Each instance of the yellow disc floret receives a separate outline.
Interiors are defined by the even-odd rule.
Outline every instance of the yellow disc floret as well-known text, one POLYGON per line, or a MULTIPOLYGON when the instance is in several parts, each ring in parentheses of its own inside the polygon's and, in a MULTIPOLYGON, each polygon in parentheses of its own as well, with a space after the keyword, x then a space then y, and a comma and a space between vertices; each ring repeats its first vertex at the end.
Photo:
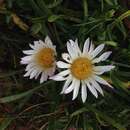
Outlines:
POLYGON ((36 54, 35 59, 38 65, 44 69, 48 69, 52 67, 53 67, 55 59, 55 53, 53 49, 49 48, 44 48, 42 49, 36 54))
POLYGON ((70 69, 73 76, 78 79, 83 80, 88 78, 92 73, 92 64, 90 60, 88 58, 84 57, 80 57, 76 59, 75 59, 72 64, 70 69))

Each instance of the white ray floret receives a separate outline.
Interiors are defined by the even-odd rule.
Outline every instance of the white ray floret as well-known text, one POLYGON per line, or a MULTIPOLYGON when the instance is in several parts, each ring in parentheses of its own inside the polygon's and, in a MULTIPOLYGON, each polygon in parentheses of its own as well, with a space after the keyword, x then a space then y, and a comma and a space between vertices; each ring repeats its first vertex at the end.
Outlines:
POLYGON ((25 64, 27 65, 25 71, 27 72, 24 75, 24 77, 28 77, 29 75, 30 79, 36 78, 34 79, 37 79, 40 75, 40 83, 42 83, 48 79, 48 77, 53 76, 55 71, 56 65, 55 57, 56 55, 56 49, 55 44, 54 46, 50 38, 47 36, 45 39, 45 41, 40 40, 38 41, 34 41, 34 44, 30 44, 28 45, 32 48, 29 50, 24 50, 23 53, 28 56, 26 56, 22 58, 21 59, 21 64, 25 64))
POLYGON ((98 97, 98 92, 102 95, 104 95, 101 87, 100 84, 105 85, 112 88, 112 86, 106 81, 102 78, 99 76, 106 72, 110 71, 110 70, 114 69, 115 66, 111 65, 108 65, 98 66, 94 64, 97 63, 104 61, 109 57, 112 52, 111 51, 105 52, 104 53, 100 55, 100 54, 103 50, 105 46, 104 44, 101 44, 94 49, 94 46, 92 42, 91 43, 89 37, 85 42, 83 48, 83 49, 82 53, 78 45, 78 40, 72 41, 74 40, 69 40, 67 43, 67 47, 68 53, 64 53, 63 52, 62 57, 65 62, 61 61, 58 61, 57 63, 57 67, 65 70, 49 78, 58 81, 65 81, 61 94, 67 94, 73 91, 73 96, 72 100, 76 99, 81 87, 81 97, 83 102, 85 102, 87 98, 87 93, 88 89, 97 99, 98 97))

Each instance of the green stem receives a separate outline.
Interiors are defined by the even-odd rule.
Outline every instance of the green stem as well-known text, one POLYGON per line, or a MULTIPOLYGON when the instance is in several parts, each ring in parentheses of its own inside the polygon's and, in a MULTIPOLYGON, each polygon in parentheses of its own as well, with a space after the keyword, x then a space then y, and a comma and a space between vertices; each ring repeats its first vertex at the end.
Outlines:
POLYGON ((84 12, 84 17, 85 19, 88 15, 88 5, 87 0, 83 0, 84 12))

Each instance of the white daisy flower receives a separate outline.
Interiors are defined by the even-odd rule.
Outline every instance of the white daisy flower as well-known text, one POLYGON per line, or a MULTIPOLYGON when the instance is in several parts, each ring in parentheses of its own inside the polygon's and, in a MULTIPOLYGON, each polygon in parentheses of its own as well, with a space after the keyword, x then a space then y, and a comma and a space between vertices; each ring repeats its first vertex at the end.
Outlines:
POLYGON ((82 101, 85 102, 87 97, 87 90, 89 90, 97 99, 98 95, 97 91, 98 92, 102 95, 103 95, 103 91, 100 85, 98 84, 108 85, 106 86, 113 87, 108 83, 104 80, 104 79, 100 77, 100 75, 114 68, 114 66, 112 65, 99 66, 95 65, 96 62, 96 64, 102 61, 104 61, 110 56, 111 52, 111 51, 106 52, 98 56, 100 52, 104 49, 104 44, 99 45, 99 46, 94 49, 94 45, 90 42, 89 38, 84 42, 83 53, 79 48, 77 39, 75 42, 71 40, 70 39, 68 43, 67 41, 67 47, 68 53, 64 53, 63 52, 62 57, 65 61, 66 62, 60 61, 58 61, 57 64, 58 67, 64 69, 66 69, 56 75, 49 78, 58 81, 62 81, 66 80, 61 93, 63 94, 67 94, 73 91, 73 101, 78 95, 78 93, 81 85, 81 93, 82 101))
POLYGON ((22 58, 21 59, 21 64, 27 64, 26 69, 25 68, 26 73, 25 73, 24 77, 26 77, 30 76, 30 79, 34 79, 33 78, 37 79, 41 73, 40 82, 41 83, 42 83, 48 79, 48 76, 52 76, 54 74, 56 66, 55 55, 56 57, 56 51, 55 47, 56 48, 52 43, 52 42, 48 36, 46 37, 44 42, 40 40, 38 41, 34 41, 34 45, 30 44, 29 45, 31 48, 31 50, 26 50, 22 52, 27 55, 28 56, 26 56, 22 58))

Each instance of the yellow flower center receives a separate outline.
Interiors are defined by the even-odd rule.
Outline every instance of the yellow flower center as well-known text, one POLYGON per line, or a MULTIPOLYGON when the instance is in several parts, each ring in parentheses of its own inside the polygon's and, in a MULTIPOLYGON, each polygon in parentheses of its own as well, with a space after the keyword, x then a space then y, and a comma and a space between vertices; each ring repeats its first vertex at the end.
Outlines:
POLYGON ((49 48, 44 48, 42 49, 36 54, 35 59, 38 65, 43 68, 45 69, 49 69, 49 68, 53 67, 55 59, 55 53, 53 49, 49 48))
POLYGON ((83 57, 79 57, 81 58, 78 58, 75 60, 73 62, 70 69, 71 69, 71 72, 74 77, 78 79, 83 80, 89 77, 92 73, 92 66, 93 68, 91 61, 87 58, 83 57))

